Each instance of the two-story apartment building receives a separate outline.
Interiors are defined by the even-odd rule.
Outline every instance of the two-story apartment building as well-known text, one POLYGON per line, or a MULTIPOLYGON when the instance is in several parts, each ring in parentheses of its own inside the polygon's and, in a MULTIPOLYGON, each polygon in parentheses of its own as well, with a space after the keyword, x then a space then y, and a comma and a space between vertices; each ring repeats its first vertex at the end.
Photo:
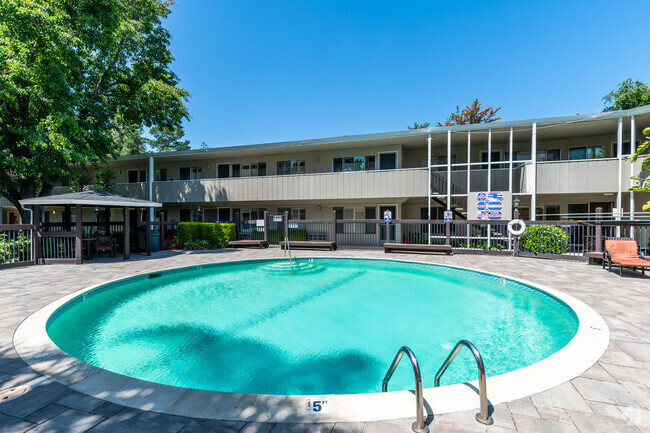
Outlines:
MULTIPOLYGON (((632 176, 648 177, 648 173, 641 173, 641 162, 631 163, 629 156, 644 139, 641 131, 650 125, 650 106, 623 111, 404 131, 138 155, 124 156, 110 163, 119 175, 119 194, 163 203, 168 218, 183 221, 226 221, 238 214, 244 219, 258 219, 264 210, 274 212, 289 211, 293 219, 330 218, 334 209, 344 219, 378 219, 386 209, 392 210, 394 218, 413 219, 442 218, 442 211, 448 208, 455 210, 455 218, 467 217, 468 196, 480 191, 504 191, 519 199, 522 217, 526 219, 557 219, 566 214, 581 215, 594 212, 596 207, 618 213, 625 219, 637 217, 649 194, 628 192, 632 176)), ((47 208, 45 220, 57 221, 61 212, 47 208)), ((12 209, 3 202, 3 222, 7 222, 12 209)))

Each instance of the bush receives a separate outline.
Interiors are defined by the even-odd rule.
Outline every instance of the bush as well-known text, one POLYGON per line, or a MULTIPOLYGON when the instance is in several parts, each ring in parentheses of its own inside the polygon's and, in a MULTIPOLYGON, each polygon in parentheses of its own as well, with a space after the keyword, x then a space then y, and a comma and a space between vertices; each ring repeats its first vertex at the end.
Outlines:
POLYGON ((562 228, 552 225, 532 225, 527 227, 525 231, 519 238, 519 248, 521 252, 541 253, 552 254, 562 254, 568 251, 568 235, 562 228))
POLYGON ((224 248, 228 247, 228 242, 235 239, 235 226, 231 223, 190 222, 182 222, 177 225, 177 246, 195 246, 197 241, 205 241, 207 246, 215 248, 224 248))
POLYGON ((427 236, 425 233, 413 232, 408 232, 404 237, 404 241, 405 243, 414 244, 427 244, 427 236))
POLYGON ((14 239, 12 241, 8 236, 0 235, 0 263, 12 263, 20 261, 20 258, 29 253, 31 249, 31 240, 27 236, 19 235, 14 239))
MULTIPOLYGON (((268 240, 270 244, 278 244, 284 241, 285 235, 284 230, 278 229, 270 229, 269 232, 269 240, 268 240)), ((307 230, 301 229, 290 229, 289 232, 289 237, 288 235, 290 241, 307 241, 308 237, 307 230)), ((251 237, 255 240, 262 240, 264 237, 264 231, 254 231, 251 237)))

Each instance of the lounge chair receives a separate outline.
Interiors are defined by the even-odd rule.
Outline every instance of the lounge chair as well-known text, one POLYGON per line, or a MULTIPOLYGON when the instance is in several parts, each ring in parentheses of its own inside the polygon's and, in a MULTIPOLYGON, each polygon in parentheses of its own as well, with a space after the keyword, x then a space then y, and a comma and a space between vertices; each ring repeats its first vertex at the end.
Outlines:
POLYGON ((646 260, 644 254, 640 252, 636 241, 632 240, 605 240, 605 249, 603 253, 603 270, 607 263, 610 273, 613 265, 619 266, 619 275, 622 276, 622 268, 628 267, 634 270, 638 268, 641 270, 643 275, 645 275, 645 269, 650 267, 650 261, 646 260))

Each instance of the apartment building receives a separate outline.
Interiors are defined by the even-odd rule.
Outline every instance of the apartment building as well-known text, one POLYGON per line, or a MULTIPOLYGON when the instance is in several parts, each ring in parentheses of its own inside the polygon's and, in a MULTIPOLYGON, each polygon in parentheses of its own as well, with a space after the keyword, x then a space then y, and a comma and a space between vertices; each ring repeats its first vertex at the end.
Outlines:
MULTIPOLYGON (((641 173, 641 161, 632 164, 630 156, 644 139, 642 130, 650 125, 650 106, 623 111, 393 132, 138 155, 121 157, 110 164, 118 174, 118 192, 122 195, 161 202, 168 219, 183 221, 228 221, 239 215, 244 219, 257 219, 264 211, 277 212, 289 211, 292 219, 311 219, 330 218, 334 210, 343 219, 378 219, 389 209, 395 219, 441 219, 444 210, 452 210, 455 218, 474 218, 472 199, 478 192, 499 191, 509 196, 508 207, 517 198, 522 217, 530 220, 568 218, 593 213, 598 206, 625 219, 638 217, 650 194, 629 192, 632 176, 648 177, 649 173, 641 173)), ((58 221, 62 212, 47 208, 45 221, 58 221)), ((5 200, 1 204, 3 222, 8 222, 12 209, 5 200)), ((68 191, 63 185, 54 192, 68 191)))

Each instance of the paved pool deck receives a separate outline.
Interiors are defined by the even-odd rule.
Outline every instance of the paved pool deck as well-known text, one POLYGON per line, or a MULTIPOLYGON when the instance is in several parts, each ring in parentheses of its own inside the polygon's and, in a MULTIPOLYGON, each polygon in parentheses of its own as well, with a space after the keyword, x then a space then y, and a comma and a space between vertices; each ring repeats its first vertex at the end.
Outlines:
MULTIPOLYGON (((650 432, 650 277, 626 270, 622 277, 582 262, 472 255, 447 256, 418 254, 385 254, 380 250, 342 249, 335 252, 293 251, 297 257, 358 257, 412 260, 469 267, 532 281, 567 293, 588 304, 602 316, 610 328, 611 338, 608 349, 598 362, 578 377, 547 391, 507 403, 494 405, 494 426, 485 426, 474 421, 475 410, 450 414, 435 415, 430 422, 431 432, 579 432, 583 433, 650 432)), ((375 433, 410 432, 413 418, 390 421, 358 423, 294 424, 251 423, 195 419, 133 409, 81 394, 34 371, 19 358, 13 346, 13 333, 23 319, 50 302, 79 289, 124 276, 175 267, 242 259, 284 257, 277 247, 264 250, 231 250, 204 252, 161 252, 148 257, 136 254, 130 260, 104 259, 81 265, 53 265, 0 270, 0 390, 19 385, 30 385, 32 390, 20 397, 0 404, 0 432, 154 432, 158 433, 223 432, 260 433, 314 432, 318 433, 369 432, 375 433)))

